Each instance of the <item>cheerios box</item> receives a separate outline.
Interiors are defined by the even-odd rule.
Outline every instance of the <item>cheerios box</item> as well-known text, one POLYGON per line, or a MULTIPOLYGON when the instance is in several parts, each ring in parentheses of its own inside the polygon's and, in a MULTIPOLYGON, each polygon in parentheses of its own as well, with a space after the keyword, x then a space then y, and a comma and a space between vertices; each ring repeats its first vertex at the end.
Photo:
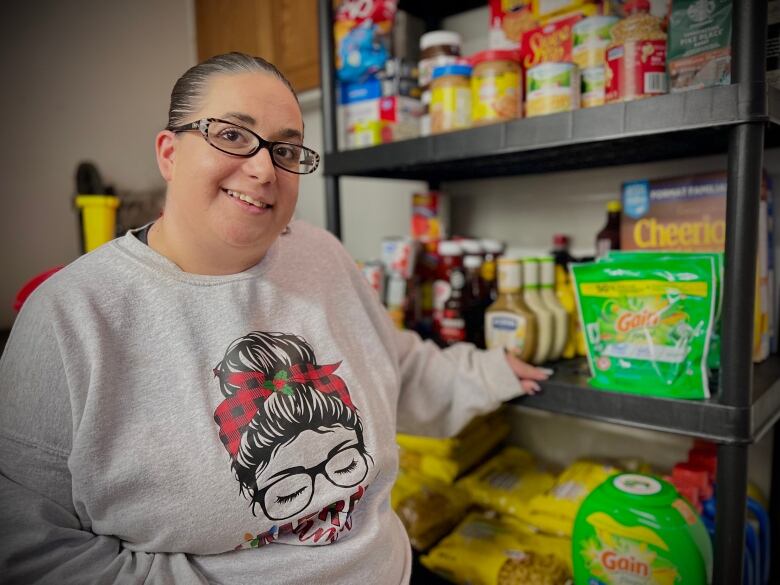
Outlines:
MULTIPOLYGON (((725 171, 671 178, 629 181, 622 185, 622 211, 620 233, 621 250, 650 251, 664 250, 679 251, 723 252, 725 248, 727 175, 725 171)), ((768 356, 773 334, 774 271, 774 261, 770 253, 772 234, 770 211, 770 180, 765 173, 761 187, 756 292, 756 310, 754 328, 754 361, 761 361, 768 356)))

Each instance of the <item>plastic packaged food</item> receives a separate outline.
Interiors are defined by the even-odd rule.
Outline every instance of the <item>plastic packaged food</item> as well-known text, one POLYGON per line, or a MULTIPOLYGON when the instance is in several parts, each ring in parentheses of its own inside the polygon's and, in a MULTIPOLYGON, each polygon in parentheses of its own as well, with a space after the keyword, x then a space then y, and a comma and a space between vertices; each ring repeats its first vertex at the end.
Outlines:
POLYGON ((608 390, 685 399, 703 399, 709 397, 707 358, 716 309, 716 266, 714 258, 702 258, 639 260, 576 265, 572 269, 580 316, 585 329, 591 375, 590 385, 608 390))
POLYGON ((466 494, 458 488, 422 474, 402 469, 399 473, 391 493, 391 505, 403 523, 413 547, 418 550, 426 550, 451 530, 463 517, 469 504, 466 494))
POLYGON ((538 326, 536 351, 531 361, 536 365, 542 364, 549 359, 553 348, 553 338, 555 331, 555 316, 540 297, 540 272, 538 258, 524 258, 523 263, 523 298, 526 304, 536 316, 538 326))
POLYGON ((529 308, 523 299, 522 288, 522 264, 517 258, 499 258, 498 263, 498 298, 487 310, 485 316, 485 335, 487 349, 500 347, 514 354, 524 361, 530 361, 536 353, 538 322, 536 316, 529 308))
POLYGON ((426 555, 421 557, 422 565, 457 584, 468 585, 566 585, 571 580, 571 540, 533 533, 508 518, 494 518, 482 513, 475 512, 468 515, 458 526, 453 533, 446 537, 426 555))
POLYGON ((668 89, 666 70, 666 35, 663 30, 661 19, 650 14, 650 4, 648 0, 632 0, 624 5, 628 17, 614 25, 611 30, 612 42, 607 49, 606 94, 606 102, 629 101, 666 93, 668 89))
POLYGON ((427 89, 432 80, 433 70, 437 67, 458 64, 461 53, 461 38, 459 34, 452 31, 438 30, 425 33, 420 38, 421 57, 418 68, 419 83, 423 90, 427 89))
POLYGON ((585 460, 575 462, 560 474, 551 488, 543 494, 534 497, 527 505, 520 509, 518 515, 521 519, 540 530, 548 533, 571 537, 576 516, 583 500, 599 485, 609 477, 620 470, 612 466, 585 460))
POLYGON ((471 79, 472 95, 472 123, 477 124, 488 123, 516 118, 522 115, 522 101, 521 70, 518 52, 505 50, 490 50, 477 53, 470 58, 473 68, 471 79))
POLYGON ((573 110, 578 109, 580 104, 580 77, 579 68, 572 63, 564 62, 555 62, 538 65, 526 71, 526 116, 529 117, 573 110))
POLYGON ((457 485, 466 492, 472 502, 486 508, 520 518, 520 511, 529 503, 532 498, 547 491, 555 482, 554 476, 549 473, 537 470, 532 456, 527 452, 516 447, 505 447, 501 452, 490 459, 473 472, 459 481, 457 485))
POLYGON ((437 67, 433 72, 430 113, 432 134, 467 128, 471 126, 472 97, 470 79, 472 69, 469 65, 458 64, 437 67))

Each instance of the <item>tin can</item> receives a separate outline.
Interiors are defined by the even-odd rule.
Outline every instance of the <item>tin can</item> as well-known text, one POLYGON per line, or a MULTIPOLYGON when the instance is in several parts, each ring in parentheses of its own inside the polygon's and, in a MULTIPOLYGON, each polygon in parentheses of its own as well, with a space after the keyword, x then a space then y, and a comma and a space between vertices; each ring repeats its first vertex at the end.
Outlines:
POLYGON ((613 26, 619 19, 613 16, 592 16, 581 21, 573 26, 574 45, 572 53, 572 60, 582 69, 605 65, 606 59, 606 49, 611 39, 610 32, 613 26))
POLYGON ((665 39, 655 39, 651 40, 627 41, 622 44, 610 47, 607 52, 606 89, 606 102, 629 101, 666 93, 668 89, 666 69, 666 55, 667 45, 665 39))
POLYGON ((381 261, 375 260, 371 261, 363 262, 360 267, 363 274, 371 287, 375 290, 381 301, 384 301, 384 286, 385 274, 384 267, 381 261))
POLYGON ((381 259, 386 271, 391 274, 396 274, 405 279, 410 279, 414 271, 417 252, 417 242, 408 237, 387 237, 382 240, 381 247, 381 259))
POLYGON ((529 117, 573 110, 579 108, 580 100, 580 76, 579 69, 575 64, 568 62, 542 63, 526 71, 526 116, 529 117))
POLYGON ((605 68, 602 64, 602 66, 586 68, 581 70, 581 107, 586 108, 603 105, 605 102, 605 81, 606 77, 605 68))

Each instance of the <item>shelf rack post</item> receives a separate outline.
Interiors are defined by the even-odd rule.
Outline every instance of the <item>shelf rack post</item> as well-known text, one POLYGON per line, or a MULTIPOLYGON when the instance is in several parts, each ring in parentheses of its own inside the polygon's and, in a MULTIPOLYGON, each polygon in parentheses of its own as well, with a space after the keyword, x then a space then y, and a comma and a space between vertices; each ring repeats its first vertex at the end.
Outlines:
MULTIPOLYGON (((334 153, 338 150, 337 137, 337 112, 335 76, 334 42, 332 0, 319 0, 318 7, 320 42, 320 73, 323 127, 323 147, 326 154, 334 153)), ((337 237, 341 239, 341 221, 340 176, 325 175, 326 228, 337 237)))
MULTIPOLYGON (((763 122, 749 122, 735 125, 729 135, 727 217, 720 403, 744 409, 747 417, 752 402, 753 372, 752 360, 753 318, 758 230, 758 218, 763 161, 764 127, 763 122)), ((732 585, 743 583, 748 459, 748 444, 720 444, 718 450, 716 527, 713 581, 715 585, 732 585)), ((732 82, 738 86, 740 106, 752 112, 759 110, 766 111, 766 94, 765 81, 767 0, 739 0, 732 3, 732 82)))

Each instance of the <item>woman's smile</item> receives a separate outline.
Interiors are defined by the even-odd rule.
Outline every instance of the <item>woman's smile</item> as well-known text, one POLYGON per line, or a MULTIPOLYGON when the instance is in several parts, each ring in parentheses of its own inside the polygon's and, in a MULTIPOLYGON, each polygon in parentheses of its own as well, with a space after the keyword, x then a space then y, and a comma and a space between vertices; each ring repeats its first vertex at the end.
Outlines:
POLYGON ((223 193, 242 209, 250 214, 259 215, 269 213, 273 209, 273 205, 264 201, 257 196, 253 196, 240 191, 222 188, 223 193))

